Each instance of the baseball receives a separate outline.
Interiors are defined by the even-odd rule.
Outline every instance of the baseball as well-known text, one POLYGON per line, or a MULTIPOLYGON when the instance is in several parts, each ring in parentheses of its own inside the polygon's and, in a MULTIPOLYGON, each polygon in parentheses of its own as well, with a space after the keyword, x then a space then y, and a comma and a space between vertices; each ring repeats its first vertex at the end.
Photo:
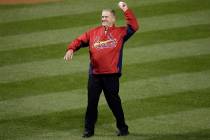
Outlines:
POLYGON ((119 7, 124 7, 125 6, 124 2, 121 1, 118 3, 119 7))

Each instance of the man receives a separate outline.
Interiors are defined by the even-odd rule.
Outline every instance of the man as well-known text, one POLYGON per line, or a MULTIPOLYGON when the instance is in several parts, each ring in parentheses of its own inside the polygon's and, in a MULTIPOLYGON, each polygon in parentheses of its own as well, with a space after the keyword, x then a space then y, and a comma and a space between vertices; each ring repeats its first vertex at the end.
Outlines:
POLYGON ((83 137, 90 137, 94 135, 94 130, 98 112, 97 108, 101 92, 103 91, 107 102, 116 119, 116 125, 119 130, 117 136, 124 136, 129 134, 128 127, 125 120, 120 98, 118 93, 119 91, 119 78, 121 75, 123 44, 138 30, 138 25, 137 20, 134 15, 125 2, 119 2, 119 7, 124 13, 127 23, 127 27, 115 27, 115 21, 116 19, 114 10, 104 9, 102 12, 102 20, 101 18, 102 25, 86 32, 80 36, 76 39, 68 46, 67 51, 64 57, 65 60, 71 60, 73 56, 73 53, 82 47, 86 47, 89 46, 90 62, 89 74, 88 85, 88 103, 85 118, 85 128, 84 132, 83 137))

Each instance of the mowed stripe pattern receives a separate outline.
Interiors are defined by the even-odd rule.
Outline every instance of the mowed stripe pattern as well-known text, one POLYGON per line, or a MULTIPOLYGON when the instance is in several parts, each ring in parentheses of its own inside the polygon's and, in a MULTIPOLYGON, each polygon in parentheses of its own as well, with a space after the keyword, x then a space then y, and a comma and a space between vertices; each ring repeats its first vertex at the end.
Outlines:
MULTIPOLYGON (((83 128, 83 119, 85 111, 87 97, 86 92, 86 87, 88 74, 89 57, 87 49, 82 49, 76 53, 72 62, 64 62, 63 57, 67 44, 80 34, 89 29, 100 24, 100 10, 105 7, 116 8, 117 2, 112 0, 103 1, 91 0, 82 7, 83 0, 71 1, 66 0, 61 2, 33 5, 14 5, 12 6, 0 5, 0 119, 0 139, 27 139, 33 139, 37 140, 48 139, 62 139, 60 140, 72 139, 76 140, 80 138, 83 128)), ((127 121, 130 127, 131 134, 124 139, 148 139, 152 140, 163 139, 210 139, 210 33, 210 0, 204 0, 200 2, 194 0, 158 0, 154 1, 150 0, 143 0, 141 1, 127 1, 136 14, 141 26, 140 30, 126 43, 124 51, 123 70, 120 93, 127 121)), ((115 121, 110 111, 102 94, 99 107, 99 117, 96 129, 96 136, 92 139, 117 139, 115 135, 115 121)), ((125 25, 121 11, 117 10, 118 21, 117 25, 125 25)))

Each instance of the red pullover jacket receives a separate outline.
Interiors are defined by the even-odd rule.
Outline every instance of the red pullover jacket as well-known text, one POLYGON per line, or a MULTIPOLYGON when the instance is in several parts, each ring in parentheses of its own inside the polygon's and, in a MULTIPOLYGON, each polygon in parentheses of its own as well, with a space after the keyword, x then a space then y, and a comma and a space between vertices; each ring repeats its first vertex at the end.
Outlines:
POLYGON ((102 26, 97 27, 86 32, 73 41, 70 45, 69 43, 67 50, 72 49, 74 52, 82 47, 88 47, 89 45, 90 62, 90 66, 89 73, 92 74, 121 74, 122 64, 122 60, 123 46, 126 41, 137 31, 139 26, 138 25, 137 20, 133 13, 130 9, 129 9, 124 12, 124 15, 127 22, 127 26, 123 27, 109 27, 105 35, 105 28, 102 26))

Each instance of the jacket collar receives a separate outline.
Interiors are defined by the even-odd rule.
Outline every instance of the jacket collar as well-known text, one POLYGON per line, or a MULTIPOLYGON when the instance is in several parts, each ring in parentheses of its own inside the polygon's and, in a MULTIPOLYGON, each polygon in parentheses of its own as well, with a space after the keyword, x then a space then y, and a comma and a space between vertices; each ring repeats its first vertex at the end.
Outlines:
MULTIPOLYGON (((109 27, 106 28, 107 31, 111 30, 115 28, 115 23, 113 26, 109 27)), ((104 29, 105 31, 105 28, 106 27, 102 26, 104 29)))

